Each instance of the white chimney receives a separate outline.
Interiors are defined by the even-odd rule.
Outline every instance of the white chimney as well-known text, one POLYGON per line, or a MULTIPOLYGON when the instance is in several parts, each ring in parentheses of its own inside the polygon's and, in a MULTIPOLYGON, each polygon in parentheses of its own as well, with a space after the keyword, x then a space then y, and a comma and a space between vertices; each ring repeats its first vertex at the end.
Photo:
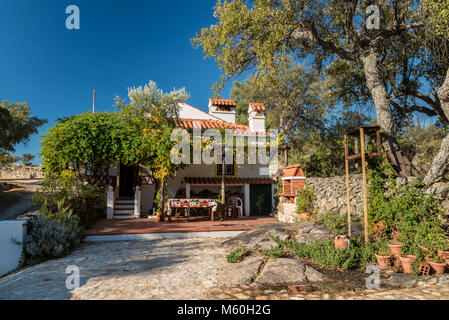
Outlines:
POLYGON ((251 131, 254 131, 265 132, 265 115, 264 113, 266 109, 263 103, 251 103, 250 102, 248 111, 249 117, 249 126, 251 131))
POLYGON ((235 123, 235 112, 236 104, 234 100, 228 99, 209 99, 209 114, 214 116, 224 121, 232 123, 235 123))

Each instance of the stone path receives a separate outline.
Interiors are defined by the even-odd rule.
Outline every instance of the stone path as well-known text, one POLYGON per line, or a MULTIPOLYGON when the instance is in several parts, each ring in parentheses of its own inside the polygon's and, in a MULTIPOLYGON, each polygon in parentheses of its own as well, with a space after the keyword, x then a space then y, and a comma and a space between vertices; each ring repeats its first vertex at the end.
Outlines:
POLYGON ((221 267, 226 264, 225 253, 222 249, 218 248, 216 239, 183 239, 177 240, 133 241, 83 244, 80 248, 66 257, 45 262, 4 278, 0 279, 0 299, 203 299, 206 290, 218 285, 215 278, 221 267), (69 275, 65 273, 66 268, 71 265, 78 266, 80 271, 80 287, 72 293, 66 287, 66 280, 69 275))
POLYGON ((181 239, 173 240, 135 241, 92 243, 84 244, 67 257, 51 260, 25 269, 19 272, 0 279, 0 299, 291 299, 295 300, 310 299, 449 299, 449 277, 439 277, 416 288, 388 290, 367 290, 352 292, 305 292, 293 293, 287 290, 263 290, 248 286, 221 287, 225 282, 219 280, 224 268, 230 268, 225 259, 225 249, 219 246, 220 239, 181 239), (66 286, 67 277, 66 268, 70 266, 77 266, 80 271, 80 287, 72 292, 66 286))
POLYGON ((294 292, 287 288, 279 290, 265 290, 252 286, 239 286, 214 288, 208 291, 206 295, 207 299, 232 300, 238 299, 239 300, 449 300, 449 277, 444 277, 437 283, 428 283, 414 288, 386 290, 367 290, 355 291, 333 292, 294 292))
POLYGON ((17 185, 17 187, 7 191, 4 191, 4 195, 9 194, 17 196, 18 198, 17 202, 7 207, 2 206, 0 201, 0 220, 12 220, 18 218, 25 213, 29 211, 38 209, 39 206, 32 204, 32 199, 33 195, 41 186, 42 179, 11 179, 5 180, 0 179, 0 181, 5 181, 11 184, 17 185))

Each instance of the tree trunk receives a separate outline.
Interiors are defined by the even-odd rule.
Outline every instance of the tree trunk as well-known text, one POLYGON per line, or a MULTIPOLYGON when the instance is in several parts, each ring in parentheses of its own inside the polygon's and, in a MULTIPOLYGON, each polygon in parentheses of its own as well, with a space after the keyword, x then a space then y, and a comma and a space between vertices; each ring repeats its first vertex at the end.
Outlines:
MULTIPOLYGON (((431 167, 427 173, 423 181, 426 185, 430 185, 437 182, 441 181, 444 177, 448 170, 449 164, 449 133, 442 141, 440 149, 438 153, 434 159, 431 167)), ((448 69, 445 80, 437 92, 441 105, 442 110, 449 120, 449 71, 448 69)))
POLYGON ((164 211, 165 207, 165 200, 164 202, 165 194, 165 179, 161 179, 160 184, 160 197, 159 201, 160 215, 160 221, 164 221, 165 219, 165 215, 164 211))
POLYGON ((393 168, 402 176, 415 176, 419 175, 419 171, 412 164, 408 158, 403 155, 395 138, 393 135, 393 120, 390 106, 390 102, 387 96, 387 93, 380 79, 377 65, 378 55, 373 49, 369 54, 361 58, 367 83, 368 88, 375 105, 377 120, 383 131, 384 136, 386 139, 383 145, 383 147, 393 168))

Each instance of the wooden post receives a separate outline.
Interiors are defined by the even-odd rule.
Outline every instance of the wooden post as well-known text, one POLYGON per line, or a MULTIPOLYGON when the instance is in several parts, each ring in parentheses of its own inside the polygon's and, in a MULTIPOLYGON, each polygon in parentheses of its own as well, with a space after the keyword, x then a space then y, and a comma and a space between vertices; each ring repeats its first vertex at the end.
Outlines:
POLYGON ((347 199, 347 215, 348 233, 348 237, 351 237, 351 215, 350 194, 349 173, 349 160, 348 158, 349 154, 348 137, 345 133, 345 163, 346 179, 347 199))
POLYGON ((365 144, 364 127, 360 128, 361 150, 362 171, 363 185, 363 194, 364 216, 364 227, 365 243, 367 243, 369 239, 368 236, 368 222, 367 201, 367 188, 366 171, 365 150, 365 144))

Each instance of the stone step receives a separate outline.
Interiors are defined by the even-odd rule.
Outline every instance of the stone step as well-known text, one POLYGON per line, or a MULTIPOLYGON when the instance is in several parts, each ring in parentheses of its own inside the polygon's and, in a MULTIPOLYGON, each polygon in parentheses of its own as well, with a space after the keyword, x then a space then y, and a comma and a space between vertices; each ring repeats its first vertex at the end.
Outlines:
POLYGON ((130 209, 115 209, 114 207, 114 215, 119 214, 134 214, 134 208, 130 209))
POLYGON ((114 209, 134 209, 134 204, 119 204, 121 203, 117 204, 117 202, 114 206, 114 209))
POLYGON ((135 219, 138 218, 133 215, 114 215, 114 219, 135 219))
POLYGON ((115 204, 132 204, 134 203, 134 199, 127 200, 129 199, 124 200, 120 199, 116 199, 115 202, 115 204))

